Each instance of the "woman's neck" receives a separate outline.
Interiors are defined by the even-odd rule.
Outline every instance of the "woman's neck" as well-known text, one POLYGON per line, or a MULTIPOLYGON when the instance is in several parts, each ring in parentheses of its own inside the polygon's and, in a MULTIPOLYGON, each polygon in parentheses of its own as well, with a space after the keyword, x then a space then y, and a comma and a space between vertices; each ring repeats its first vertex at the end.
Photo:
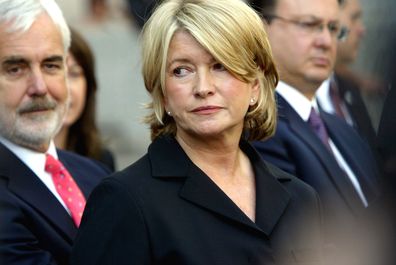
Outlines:
POLYGON ((177 140, 194 164, 200 168, 244 213, 248 217, 254 222, 255 220, 256 196, 256 190, 254 170, 247 155, 240 149, 239 144, 235 137, 228 142, 223 139, 218 140, 211 143, 207 141, 200 141, 196 139, 176 137, 177 140))
POLYGON ((225 140, 216 140, 212 142, 208 141, 200 141, 200 140, 182 137, 176 137, 177 140, 190 159, 210 177, 215 178, 225 176, 231 178, 236 175, 241 168, 245 156, 239 147, 239 141, 233 140, 229 141, 225 140))

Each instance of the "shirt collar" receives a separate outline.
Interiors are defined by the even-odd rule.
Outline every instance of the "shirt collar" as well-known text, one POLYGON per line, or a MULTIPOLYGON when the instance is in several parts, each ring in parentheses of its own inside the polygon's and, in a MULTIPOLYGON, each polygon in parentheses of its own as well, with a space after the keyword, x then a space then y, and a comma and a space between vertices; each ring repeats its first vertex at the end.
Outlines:
POLYGON ((298 90, 282 81, 280 81, 277 86, 276 88, 276 92, 282 96, 292 107, 304 121, 308 121, 310 114, 312 106, 313 107, 318 111, 318 106, 315 97, 311 100, 310 100, 306 97, 299 91, 298 90))
POLYGON ((0 137, 0 142, 5 146, 12 152, 25 164, 34 172, 43 171, 46 159, 45 154, 47 153, 52 155, 54 158, 58 159, 55 145, 52 140, 46 153, 41 153, 21 146, 14 143, 8 140, 1 136, 0 137))
POLYGON ((316 98, 322 109, 326 112, 330 113, 334 113, 334 110, 330 97, 329 98, 330 92, 330 77, 323 82, 319 88, 316 93, 316 98))

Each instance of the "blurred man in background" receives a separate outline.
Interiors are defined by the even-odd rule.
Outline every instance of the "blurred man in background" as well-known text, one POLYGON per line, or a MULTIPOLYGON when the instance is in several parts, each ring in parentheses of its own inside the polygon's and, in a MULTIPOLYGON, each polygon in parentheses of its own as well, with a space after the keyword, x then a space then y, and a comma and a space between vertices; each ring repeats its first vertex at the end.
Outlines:
MULTIPOLYGON (((371 241, 375 241, 373 233, 376 237, 375 225, 371 225, 371 209, 375 204, 380 192, 377 184, 378 172, 374 158, 368 146, 352 127, 337 117, 322 111, 316 100, 316 92, 321 85, 331 74, 334 68, 338 42, 345 38, 345 32, 339 19, 339 7, 343 1, 329 0, 263 0, 252 3, 262 14, 281 79, 276 88, 278 107, 278 123, 275 136, 265 141, 255 141, 254 145, 264 159, 273 163, 282 169, 298 177, 316 189, 322 202, 325 229, 326 253, 329 257, 329 264, 371 264, 367 257, 371 246, 366 246, 368 235, 371 241)), ((372 257, 377 261, 378 256, 372 257)))
POLYGON ((335 114, 357 130, 362 137, 368 142, 373 151, 375 148, 375 133, 372 122, 362 97, 359 81, 357 75, 350 69, 351 65, 355 60, 358 54, 359 46, 365 33, 365 29, 362 19, 362 10, 360 0, 345 0, 340 6, 340 22, 342 26, 346 27, 348 33, 345 38, 339 41, 337 45, 337 55, 333 74, 326 80, 323 83, 317 92, 317 99, 323 110, 329 113, 335 114))

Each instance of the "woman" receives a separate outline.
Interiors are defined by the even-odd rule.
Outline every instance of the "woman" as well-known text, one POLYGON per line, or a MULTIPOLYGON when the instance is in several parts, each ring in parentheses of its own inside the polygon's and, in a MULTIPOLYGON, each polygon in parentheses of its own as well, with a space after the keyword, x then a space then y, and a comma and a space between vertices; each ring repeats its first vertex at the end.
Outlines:
POLYGON ((276 114, 274 91, 278 78, 261 18, 241 0, 168 0, 159 5, 143 29, 143 74, 146 87, 152 97, 150 106, 152 112, 145 121, 151 126, 152 142, 146 155, 132 165, 101 183, 90 197, 75 244, 72 264, 243 264, 279 264, 312 261, 318 265, 320 242, 319 202, 315 191, 297 179, 264 162, 246 140, 265 139, 274 133, 276 114))
POLYGON ((58 148, 72 151, 84 156, 101 161, 113 171, 115 170, 114 159, 112 153, 104 148, 100 138, 100 134, 96 125, 96 96, 97 86, 94 67, 94 58, 89 46, 82 36, 73 29, 71 29, 71 44, 69 52, 69 57, 67 62, 68 70, 68 82, 71 94, 71 98, 68 112, 65 118, 61 129, 55 137, 55 143, 58 148))

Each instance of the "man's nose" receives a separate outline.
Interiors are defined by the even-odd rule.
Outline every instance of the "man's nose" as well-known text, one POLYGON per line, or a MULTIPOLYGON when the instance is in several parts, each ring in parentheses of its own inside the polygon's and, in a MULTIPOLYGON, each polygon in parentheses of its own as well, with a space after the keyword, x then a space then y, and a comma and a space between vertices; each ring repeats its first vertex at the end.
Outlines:
POLYGON ((324 25, 323 24, 319 32, 319 30, 318 30, 315 43, 320 46, 326 47, 327 48, 331 46, 333 42, 336 43, 337 37, 338 36, 334 36, 334 35, 330 30, 328 26, 324 25))
POLYGON ((28 86, 28 94, 31 95, 45 95, 47 92, 48 91, 46 81, 45 83, 45 78, 41 70, 33 70, 31 73, 31 74, 28 86))

